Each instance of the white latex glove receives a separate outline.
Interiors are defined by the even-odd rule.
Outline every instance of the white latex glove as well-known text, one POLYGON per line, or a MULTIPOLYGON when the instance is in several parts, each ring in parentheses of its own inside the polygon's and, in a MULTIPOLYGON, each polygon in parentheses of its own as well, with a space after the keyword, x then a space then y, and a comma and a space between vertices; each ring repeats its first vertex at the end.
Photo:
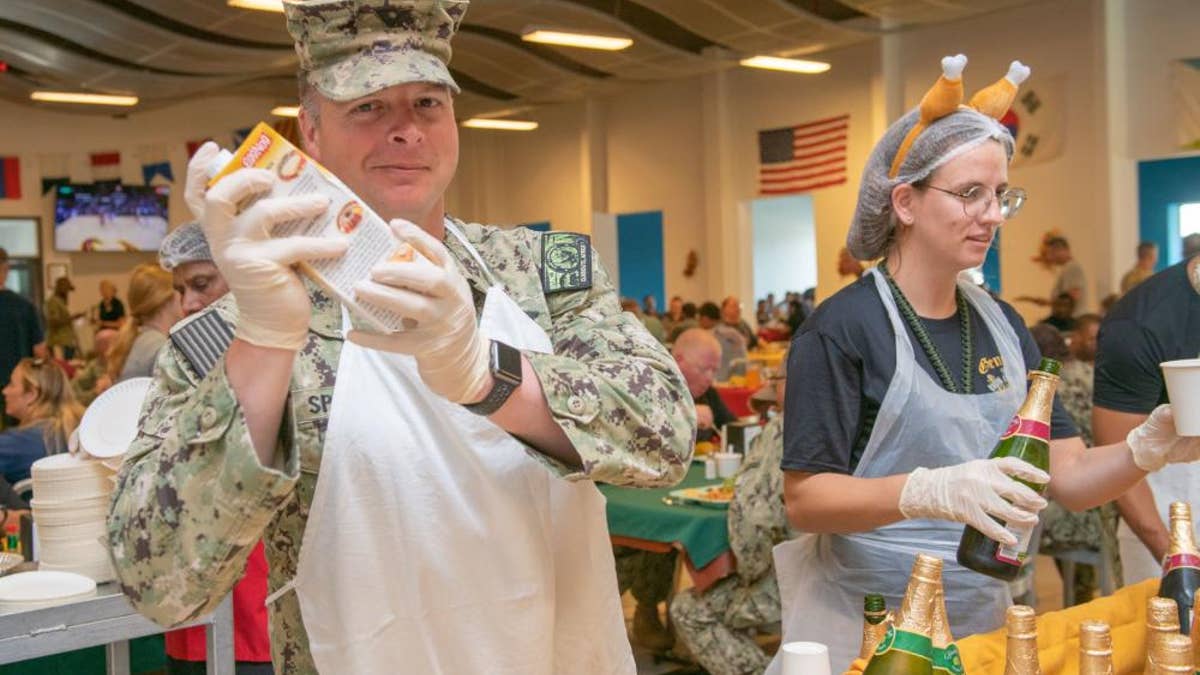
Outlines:
POLYGON ((203 220, 207 184, 210 179, 208 171, 214 159, 221 149, 214 141, 206 141, 196 151, 188 163, 184 194, 184 199, 193 217, 197 220, 203 220))
POLYGON ((455 260, 443 244, 416 225, 402 220, 394 220, 389 224, 396 237, 420 253, 410 261, 381 263, 371 270, 371 281, 361 282, 356 288, 356 296, 416 322, 414 328, 391 334, 381 334, 354 330, 347 336, 349 340, 367 348, 411 355, 415 357, 422 380, 435 393, 455 403, 473 403, 482 399, 491 380, 489 364, 489 342, 478 329, 472 293, 455 260))
POLYGON ((1048 483, 1051 476, 1026 462, 1014 457, 974 460, 957 465, 933 469, 918 468, 910 474, 901 493, 899 509, 906 518, 932 518, 954 521, 970 525, 994 541, 1010 545, 1017 544, 1016 538, 990 516, 994 516, 1005 523, 1032 526, 1038 521, 1036 513, 1047 506, 1047 502, 1033 490, 1012 478, 1019 478, 1038 484, 1048 483))
MULTIPOLYGON (((262 198, 239 213, 239 205, 270 191, 276 179, 274 173, 261 169, 241 169, 219 181, 205 195, 201 222, 216 264, 237 301, 239 315, 236 336, 258 346, 297 350, 305 343, 312 308, 306 289, 298 274, 291 266, 297 263, 342 255, 348 246, 345 239, 296 236, 274 239, 268 234, 274 226, 301 218, 312 218, 324 212, 329 206, 329 199, 320 195, 262 198)), ((190 165, 188 183, 193 179, 190 165)))
POLYGON ((1158 471, 1167 463, 1184 463, 1200 460, 1200 437, 1180 437, 1175 430, 1173 410, 1170 404, 1164 404, 1157 407, 1143 423, 1129 432, 1126 441, 1130 448, 1136 466, 1148 472, 1158 471))

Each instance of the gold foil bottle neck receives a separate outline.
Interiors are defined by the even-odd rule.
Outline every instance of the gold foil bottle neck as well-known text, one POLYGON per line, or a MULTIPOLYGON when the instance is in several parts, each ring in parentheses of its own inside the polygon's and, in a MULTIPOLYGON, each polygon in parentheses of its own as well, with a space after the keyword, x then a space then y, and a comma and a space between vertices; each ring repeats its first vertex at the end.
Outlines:
POLYGON ((1030 380, 1029 390, 1025 400, 1017 414, 1020 418, 1036 420, 1047 424, 1051 421, 1054 397, 1059 381, 1059 377, 1055 375, 1041 371, 1031 371, 1029 376, 1030 380))
POLYGON ((933 605, 935 595, 941 583, 942 560, 925 554, 918 554, 914 563, 904 599, 897 618, 897 629, 924 635, 931 636, 933 605))
POLYGON ((948 620, 945 604, 943 587, 939 584, 934 596, 933 607, 933 614, 931 624, 931 634, 932 644, 935 648, 944 649, 952 643, 953 639, 948 620))
POLYGON ((1006 615, 1007 641, 1006 652, 1005 675, 1041 675, 1040 664, 1038 656, 1036 627, 1036 613, 1030 606, 1016 605, 1008 608, 1006 615))
POLYGON ((1109 626, 1104 622, 1092 620, 1085 620, 1080 625, 1079 632, 1080 650, 1079 675, 1113 675, 1111 638, 1109 626))
POLYGON ((1174 502, 1170 505, 1169 516, 1171 534, 1168 555, 1174 555, 1184 553, 1197 553, 1194 534, 1190 505, 1184 502, 1174 502))
POLYGON ((1162 639, 1153 644, 1148 654, 1146 675, 1190 674, 1194 672, 1191 638, 1181 634, 1175 633, 1162 636, 1162 639))
POLYGON ((1156 632, 1171 633, 1179 633, 1180 627, 1177 605, 1174 599, 1154 596, 1148 599, 1147 616, 1147 628, 1156 632))

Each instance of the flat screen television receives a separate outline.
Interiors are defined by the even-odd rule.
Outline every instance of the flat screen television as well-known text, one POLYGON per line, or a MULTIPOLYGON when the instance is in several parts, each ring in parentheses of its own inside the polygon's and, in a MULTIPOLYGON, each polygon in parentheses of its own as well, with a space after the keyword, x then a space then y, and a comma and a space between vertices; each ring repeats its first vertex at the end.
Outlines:
POLYGON ((132 186, 113 183, 59 185, 56 189, 54 231, 55 249, 59 251, 115 251, 119 252, 156 251, 168 231, 168 186, 132 186))

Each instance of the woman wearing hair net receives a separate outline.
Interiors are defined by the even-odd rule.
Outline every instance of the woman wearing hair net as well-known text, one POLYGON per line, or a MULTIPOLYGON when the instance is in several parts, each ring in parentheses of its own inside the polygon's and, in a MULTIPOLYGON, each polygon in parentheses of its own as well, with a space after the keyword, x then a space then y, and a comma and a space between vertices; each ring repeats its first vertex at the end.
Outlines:
MULTIPOLYGON (((1014 139, 995 119, 1007 110, 1028 70, 1015 61, 1007 77, 975 95, 968 106, 961 106, 964 56, 943 59, 943 76, 920 104, 890 127, 868 158, 847 243, 856 258, 881 263, 822 304, 800 330, 789 353, 785 422, 785 497, 790 523, 806 535, 776 547, 775 560, 783 607, 784 639, 827 643, 835 670, 850 664, 859 649, 863 595, 883 592, 891 608, 899 607, 916 552, 943 558, 945 599, 955 637, 999 628, 1010 600, 1006 584, 958 566, 954 558, 965 523, 995 540, 1016 544, 1016 538, 993 519, 1032 526, 1047 501, 1011 478, 1046 484, 1055 499, 1076 511, 1108 502, 1164 463, 1200 459, 1200 438, 1177 438, 1169 405, 1161 407, 1123 443, 1087 451, 1057 399, 1051 424, 1051 476, 1015 458, 986 459, 1025 398, 1027 369, 1037 367, 1040 355, 1021 319, 1011 307, 959 277, 961 272, 981 265, 999 227, 1018 212, 1025 195, 1007 181, 1014 139)), ((779 672, 778 658, 767 672, 779 672)))

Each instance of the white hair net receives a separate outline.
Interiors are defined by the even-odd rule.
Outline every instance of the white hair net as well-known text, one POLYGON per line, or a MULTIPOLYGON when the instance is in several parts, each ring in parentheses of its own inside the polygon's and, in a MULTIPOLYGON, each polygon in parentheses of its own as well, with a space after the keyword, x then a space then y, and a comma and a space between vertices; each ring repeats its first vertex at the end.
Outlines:
POLYGON ((871 260, 884 256, 891 239, 895 221, 893 217, 891 195, 897 185, 918 182, 928 177, 939 167, 955 157, 972 149, 987 140, 1000 141, 1010 161, 1014 147, 1013 138, 1007 129, 993 118, 969 108, 962 108, 933 122, 916 137, 895 178, 888 177, 891 165, 904 138, 919 121, 920 109, 914 108, 890 126, 871 153, 863 172, 854 217, 847 238, 847 248, 858 260, 871 260))
POLYGON ((160 244, 159 255, 159 265, 167 271, 172 271, 176 268, 186 263, 203 261, 212 263, 213 257, 203 230, 198 222, 190 222, 169 233, 160 244))

